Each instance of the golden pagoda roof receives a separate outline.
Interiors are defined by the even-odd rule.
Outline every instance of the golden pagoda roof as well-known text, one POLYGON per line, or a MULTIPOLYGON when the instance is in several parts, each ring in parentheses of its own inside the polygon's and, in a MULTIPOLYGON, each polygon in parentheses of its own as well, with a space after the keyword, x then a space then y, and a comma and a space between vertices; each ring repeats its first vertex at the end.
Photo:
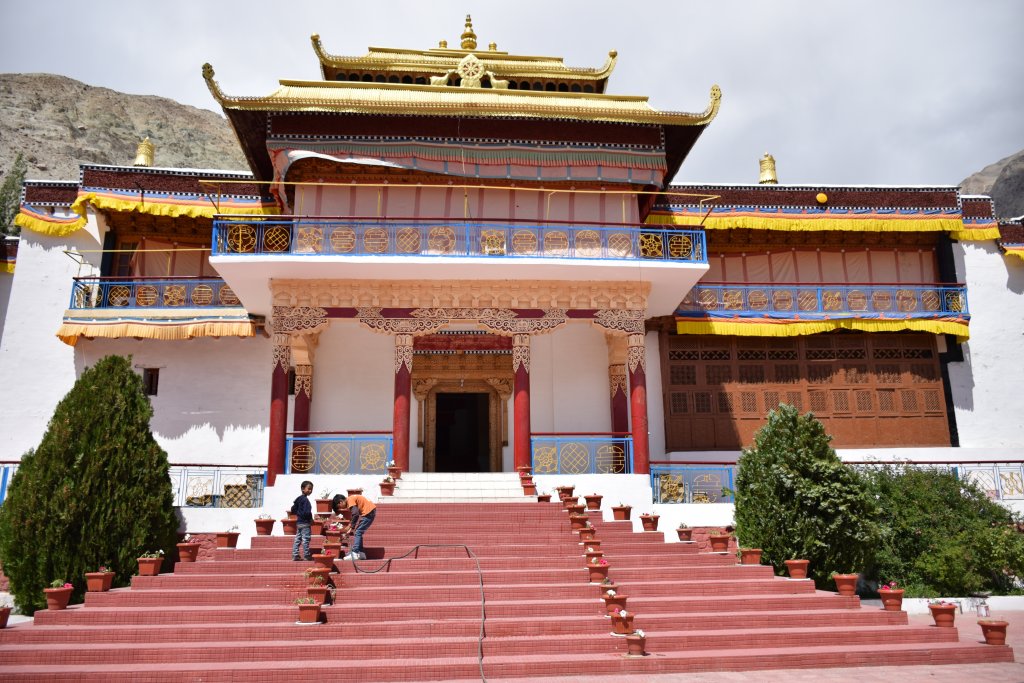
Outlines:
MULTIPOLYGON (((699 113, 663 112, 653 108, 646 97, 581 93, 422 85, 353 81, 316 81, 282 80, 278 89, 264 97, 238 97, 226 95, 215 80, 213 68, 207 63, 203 68, 203 74, 211 93, 225 110, 325 112, 450 116, 551 118, 683 126, 705 126, 714 118, 720 106, 721 92, 717 85, 711 88, 710 100, 704 111, 699 113)), ((460 58, 466 53, 459 51, 460 58)))

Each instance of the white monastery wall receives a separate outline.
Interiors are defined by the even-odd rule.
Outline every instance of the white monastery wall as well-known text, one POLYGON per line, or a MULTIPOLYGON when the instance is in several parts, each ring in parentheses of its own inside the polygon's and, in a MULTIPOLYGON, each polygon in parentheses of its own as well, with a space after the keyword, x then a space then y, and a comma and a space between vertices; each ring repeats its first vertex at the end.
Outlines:
POLYGON ((645 342, 647 402, 648 406, 648 425, 649 457, 650 461, 665 459, 665 450, 664 405, 659 337, 657 332, 646 333, 645 342))
POLYGON ((261 336, 250 338, 199 339, 176 341, 121 339, 81 339, 75 349, 75 361, 77 374, 107 355, 131 356, 132 366, 141 374, 143 368, 159 368, 158 394, 150 397, 154 412, 151 427, 158 442, 168 452, 170 464, 232 465, 265 466, 267 460, 272 348, 271 341, 261 336))
POLYGON ((334 322, 321 334, 314 360, 312 401, 310 419, 311 431, 392 430, 393 423, 394 373, 394 340, 392 336, 373 333, 358 325, 334 322))
POLYGON ((13 286, 14 277, 14 273, 8 273, 0 272, 0 344, 2 344, 5 323, 13 286))
MULTIPOLYGON (((969 341, 963 345, 964 362, 948 364, 960 442, 963 447, 1013 448, 1024 449, 1024 435, 1021 430, 1024 401, 1021 388, 1024 384, 1024 363, 1020 362, 1024 330, 1024 260, 1003 256, 993 242, 954 243, 954 253, 958 278, 966 282, 971 316, 969 341)), ((989 452, 987 459, 1007 459, 1003 450, 989 452)))
POLYGON ((585 322, 571 322, 552 333, 533 336, 531 340, 531 431, 536 432, 608 432, 611 427, 607 348, 603 333, 599 328, 585 322))

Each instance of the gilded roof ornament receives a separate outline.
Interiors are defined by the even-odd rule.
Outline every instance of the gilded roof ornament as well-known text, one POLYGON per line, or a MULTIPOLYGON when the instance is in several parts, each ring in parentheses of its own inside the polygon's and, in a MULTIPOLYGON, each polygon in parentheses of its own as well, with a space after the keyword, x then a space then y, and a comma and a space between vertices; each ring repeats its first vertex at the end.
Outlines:
POLYGON ((138 145, 135 159, 132 166, 152 167, 154 162, 154 157, 155 147, 147 135, 138 145))
POLYGON ((759 184, 778 184, 775 161, 774 157, 770 154, 766 152, 760 160, 760 173, 759 184))
POLYGON ((461 36, 461 48, 464 50, 474 50, 477 46, 477 37, 473 29, 471 16, 467 13, 465 23, 465 29, 461 36))

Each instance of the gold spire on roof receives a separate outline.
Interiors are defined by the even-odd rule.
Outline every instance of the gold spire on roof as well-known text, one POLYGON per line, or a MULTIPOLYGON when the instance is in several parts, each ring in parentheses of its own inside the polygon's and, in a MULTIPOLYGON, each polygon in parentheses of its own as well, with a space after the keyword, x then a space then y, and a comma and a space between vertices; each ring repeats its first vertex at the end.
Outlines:
POLYGON ((477 37, 473 29, 471 16, 467 13, 465 23, 465 29, 461 35, 461 48, 465 50, 472 50, 477 48, 477 37))
POLYGON ((778 184, 776 173, 775 159, 772 155, 766 152, 760 160, 760 173, 759 184, 778 184))
POLYGON ((153 166, 155 149, 153 144, 147 135, 138 145, 135 159, 132 165, 135 166, 149 167, 153 166))

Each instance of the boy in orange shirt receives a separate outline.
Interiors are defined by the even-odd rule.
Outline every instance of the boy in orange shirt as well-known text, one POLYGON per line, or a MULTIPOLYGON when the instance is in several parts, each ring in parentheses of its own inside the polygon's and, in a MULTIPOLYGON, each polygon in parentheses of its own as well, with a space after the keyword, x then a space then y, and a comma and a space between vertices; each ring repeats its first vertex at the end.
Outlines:
POLYGON ((346 507, 350 509, 350 525, 343 530, 343 535, 354 532, 354 536, 349 553, 342 559, 346 560, 367 559, 363 549, 363 537, 365 532, 372 524, 375 518, 376 505, 362 495, 355 494, 350 496, 335 496, 334 503, 334 512, 340 515, 346 507))

